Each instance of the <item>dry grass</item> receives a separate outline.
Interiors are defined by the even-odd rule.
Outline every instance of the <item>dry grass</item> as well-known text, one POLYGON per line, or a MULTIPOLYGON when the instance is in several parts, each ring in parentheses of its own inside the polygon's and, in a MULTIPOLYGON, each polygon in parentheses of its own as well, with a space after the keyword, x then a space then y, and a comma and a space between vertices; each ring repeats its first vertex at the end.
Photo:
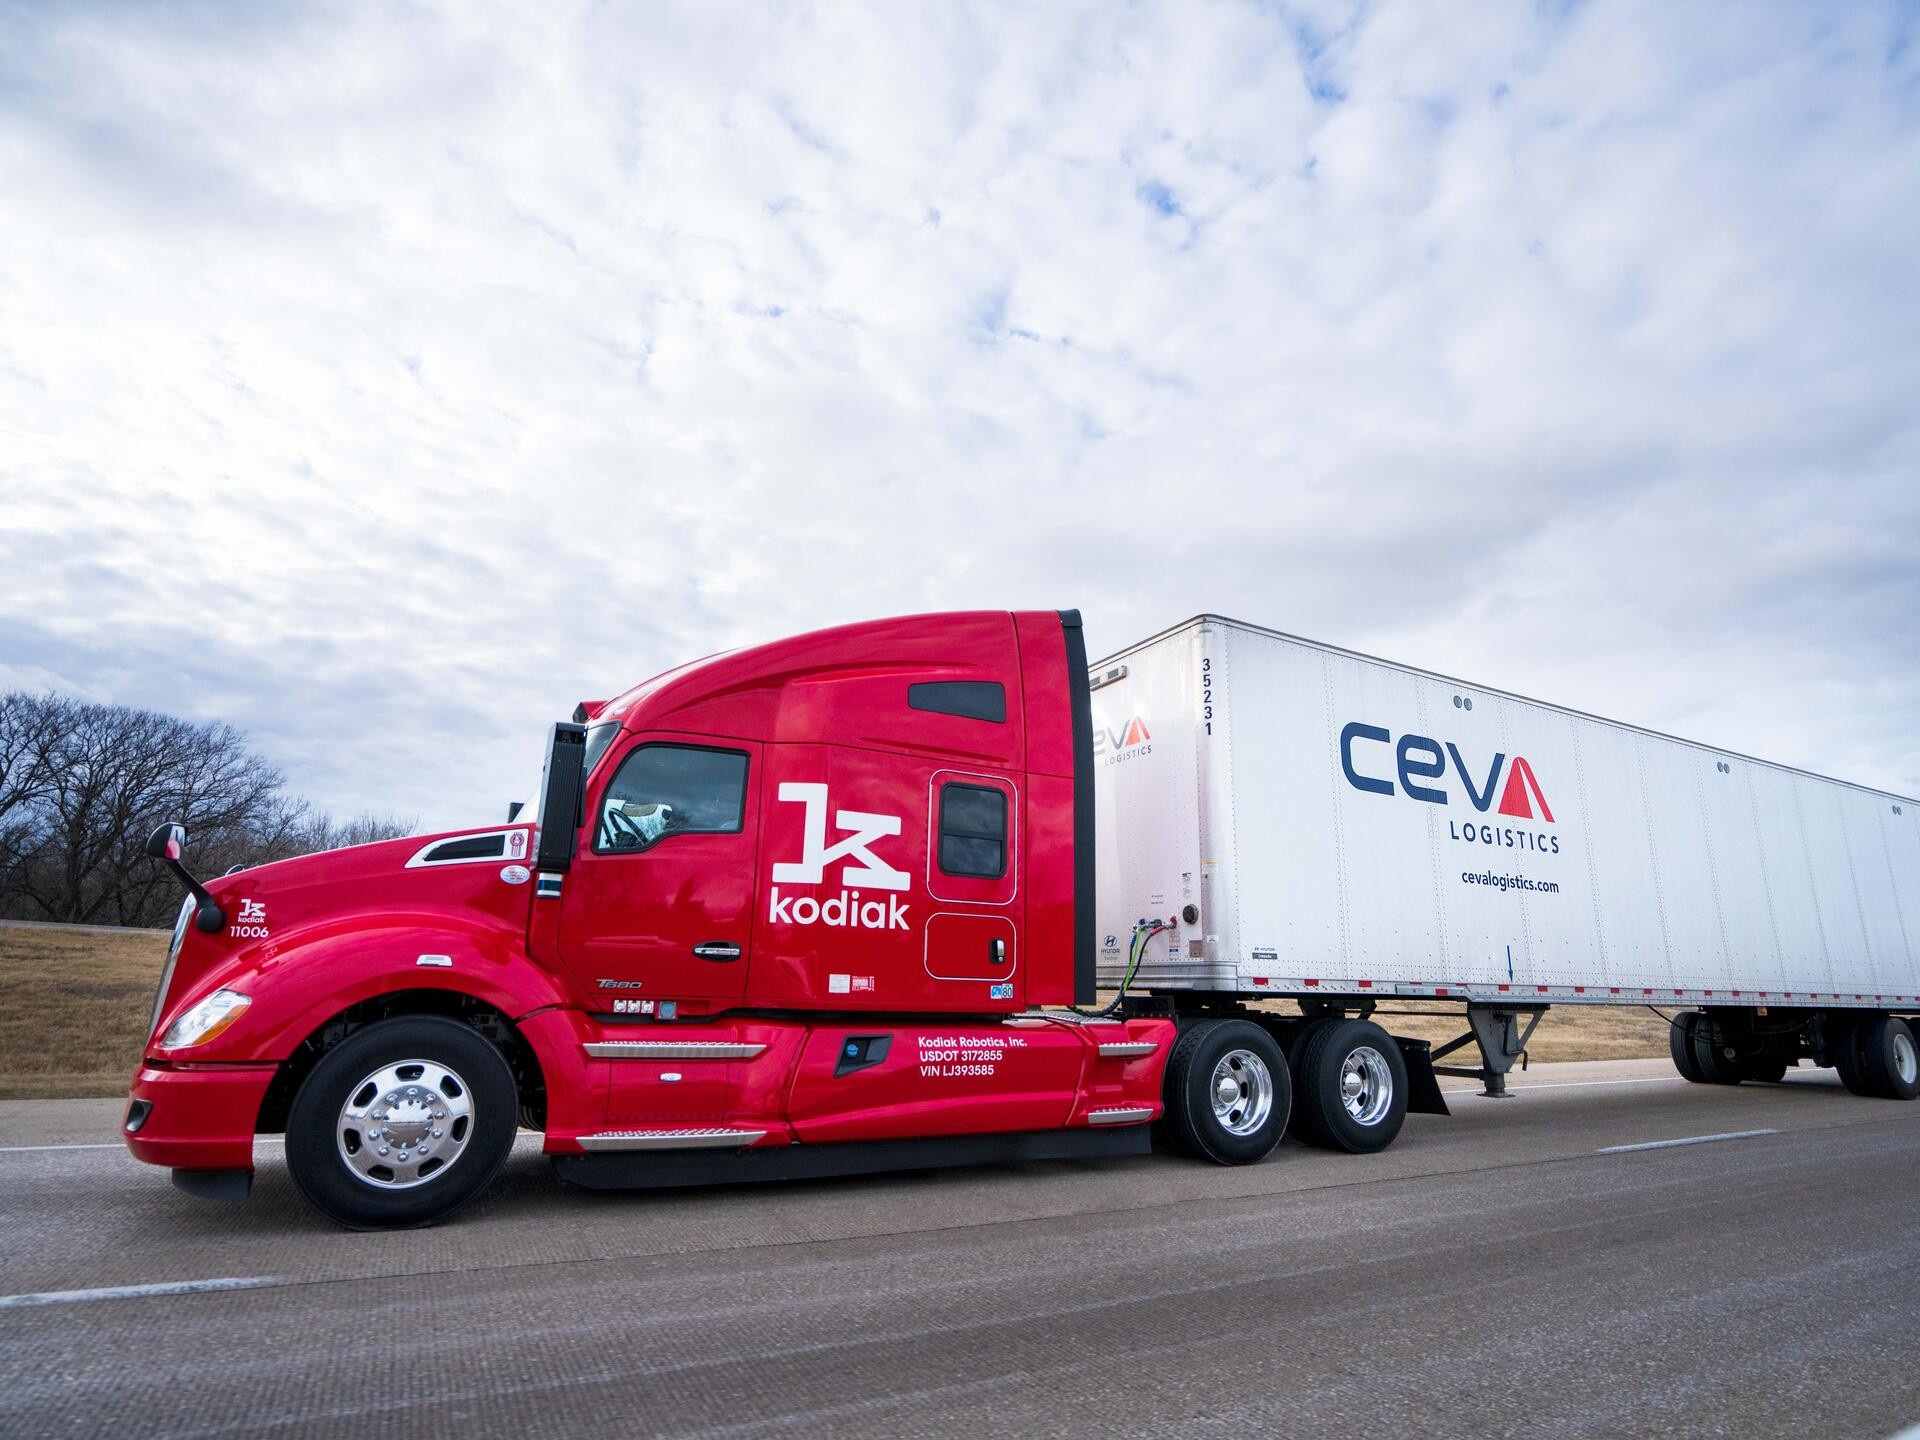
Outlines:
POLYGON ((0 923, 0 1099, 124 1096, 138 1064, 168 942, 166 932, 47 928, 0 923))
MULTIPOLYGON (((124 1095, 139 1059, 168 938, 164 932, 67 930, 0 923, 0 1100, 124 1095)), ((1529 1043, 1529 1057, 1535 1062, 1660 1057, 1668 1055, 1667 1023, 1644 1008, 1569 1006, 1550 1010, 1529 1043)), ((1391 1000, 1388 1010, 1432 1012, 1420 1017, 1398 1014, 1380 1017, 1390 1032, 1444 1043, 1466 1030, 1460 1008, 1391 1000)), ((1470 1046, 1450 1063, 1472 1064, 1477 1057, 1470 1046)), ((1290 1011, 1295 1007, 1276 1003, 1267 1008, 1290 1011)))
MULTIPOLYGON (((1668 1021, 1642 1007, 1589 1006, 1557 1006, 1542 1018, 1527 1046, 1530 1062, 1543 1062, 1670 1057, 1668 1021)), ((1393 1001, 1382 1007, 1395 1011, 1421 1010, 1435 1012, 1418 1018, 1401 1014, 1379 1018, 1389 1033, 1433 1041, 1436 1046, 1463 1034, 1467 1028, 1462 1008, 1393 1001)), ((1472 1066, 1478 1062, 1477 1049, 1470 1045, 1439 1063, 1472 1066)))

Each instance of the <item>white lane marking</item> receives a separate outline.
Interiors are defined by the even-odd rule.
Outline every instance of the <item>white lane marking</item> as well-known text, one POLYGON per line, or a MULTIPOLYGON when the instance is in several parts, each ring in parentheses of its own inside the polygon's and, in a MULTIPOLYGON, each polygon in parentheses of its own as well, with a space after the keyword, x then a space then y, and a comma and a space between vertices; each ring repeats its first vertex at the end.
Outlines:
POLYGON ((282 1277, 261 1276, 257 1277, 229 1277, 64 1291, 27 1293, 0 1296, 0 1309, 45 1305, 226 1291, 278 1285, 284 1283, 282 1277))
POLYGON ((1729 1132, 1606 1147, 1595 1152, 1601 1154, 1615 1154, 1677 1147, 1778 1134, 1779 1130, 1773 1127, 1735 1132, 1729 1132))

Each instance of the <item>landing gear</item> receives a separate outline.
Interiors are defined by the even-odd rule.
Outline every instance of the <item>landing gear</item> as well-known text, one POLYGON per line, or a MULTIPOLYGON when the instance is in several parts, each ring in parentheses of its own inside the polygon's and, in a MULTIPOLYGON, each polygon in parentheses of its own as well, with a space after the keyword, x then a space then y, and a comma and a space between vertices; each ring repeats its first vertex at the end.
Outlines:
POLYGON ((1166 1138, 1190 1155, 1224 1165, 1251 1164, 1265 1157, 1285 1134, 1294 1096, 1288 1066, 1279 1046, 1264 1028, 1247 1020, 1200 1020, 1183 1028, 1169 1058, 1164 1082, 1166 1138))

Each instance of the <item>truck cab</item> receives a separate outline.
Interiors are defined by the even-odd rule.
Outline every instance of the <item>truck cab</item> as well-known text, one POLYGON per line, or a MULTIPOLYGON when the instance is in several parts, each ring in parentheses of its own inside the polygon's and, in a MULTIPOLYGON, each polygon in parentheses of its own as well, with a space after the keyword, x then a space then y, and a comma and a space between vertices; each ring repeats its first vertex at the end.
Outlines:
POLYGON ((251 1185, 254 1134, 283 1131, 293 1183, 323 1213, 351 1227, 439 1221, 486 1188, 526 1123, 565 1180, 587 1186, 653 1185, 1145 1150, 1175 1032, 1171 1017, 1094 1010, 1091 729, 1085 654, 1075 612, 968 612, 868 622, 727 653, 679 667, 552 726, 536 808, 502 825, 308 856, 200 884, 185 872, 179 827, 156 833, 153 850, 194 888, 182 910, 125 1124, 128 1147, 194 1193, 237 1198, 251 1185))

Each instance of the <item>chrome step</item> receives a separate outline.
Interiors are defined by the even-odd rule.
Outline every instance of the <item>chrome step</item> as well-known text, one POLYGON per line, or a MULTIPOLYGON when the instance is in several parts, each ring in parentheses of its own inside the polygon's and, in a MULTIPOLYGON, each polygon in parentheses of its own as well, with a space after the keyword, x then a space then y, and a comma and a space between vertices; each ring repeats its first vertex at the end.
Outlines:
POLYGON ((625 1130, 579 1136, 579 1144, 588 1152, 730 1148, 739 1148, 763 1138, 766 1132, 762 1129, 750 1129, 710 1128, 625 1130))
POLYGON ((1098 1047, 1098 1055, 1102 1058, 1135 1057, 1156 1053, 1159 1048, 1159 1042, 1139 1041, 1101 1043, 1098 1047))
POLYGON ((746 1059, 755 1057, 767 1048, 765 1044, 711 1040, 618 1040, 612 1041, 586 1042, 583 1047, 587 1055, 597 1058, 680 1060, 724 1059, 746 1059))
POLYGON ((1090 1111, 1086 1118, 1088 1124, 1096 1126, 1126 1124, 1149 1120, 1153 1114, 1153 1107, 1145 1106, 1137 1107, 1116 1107, 1090 1111))

